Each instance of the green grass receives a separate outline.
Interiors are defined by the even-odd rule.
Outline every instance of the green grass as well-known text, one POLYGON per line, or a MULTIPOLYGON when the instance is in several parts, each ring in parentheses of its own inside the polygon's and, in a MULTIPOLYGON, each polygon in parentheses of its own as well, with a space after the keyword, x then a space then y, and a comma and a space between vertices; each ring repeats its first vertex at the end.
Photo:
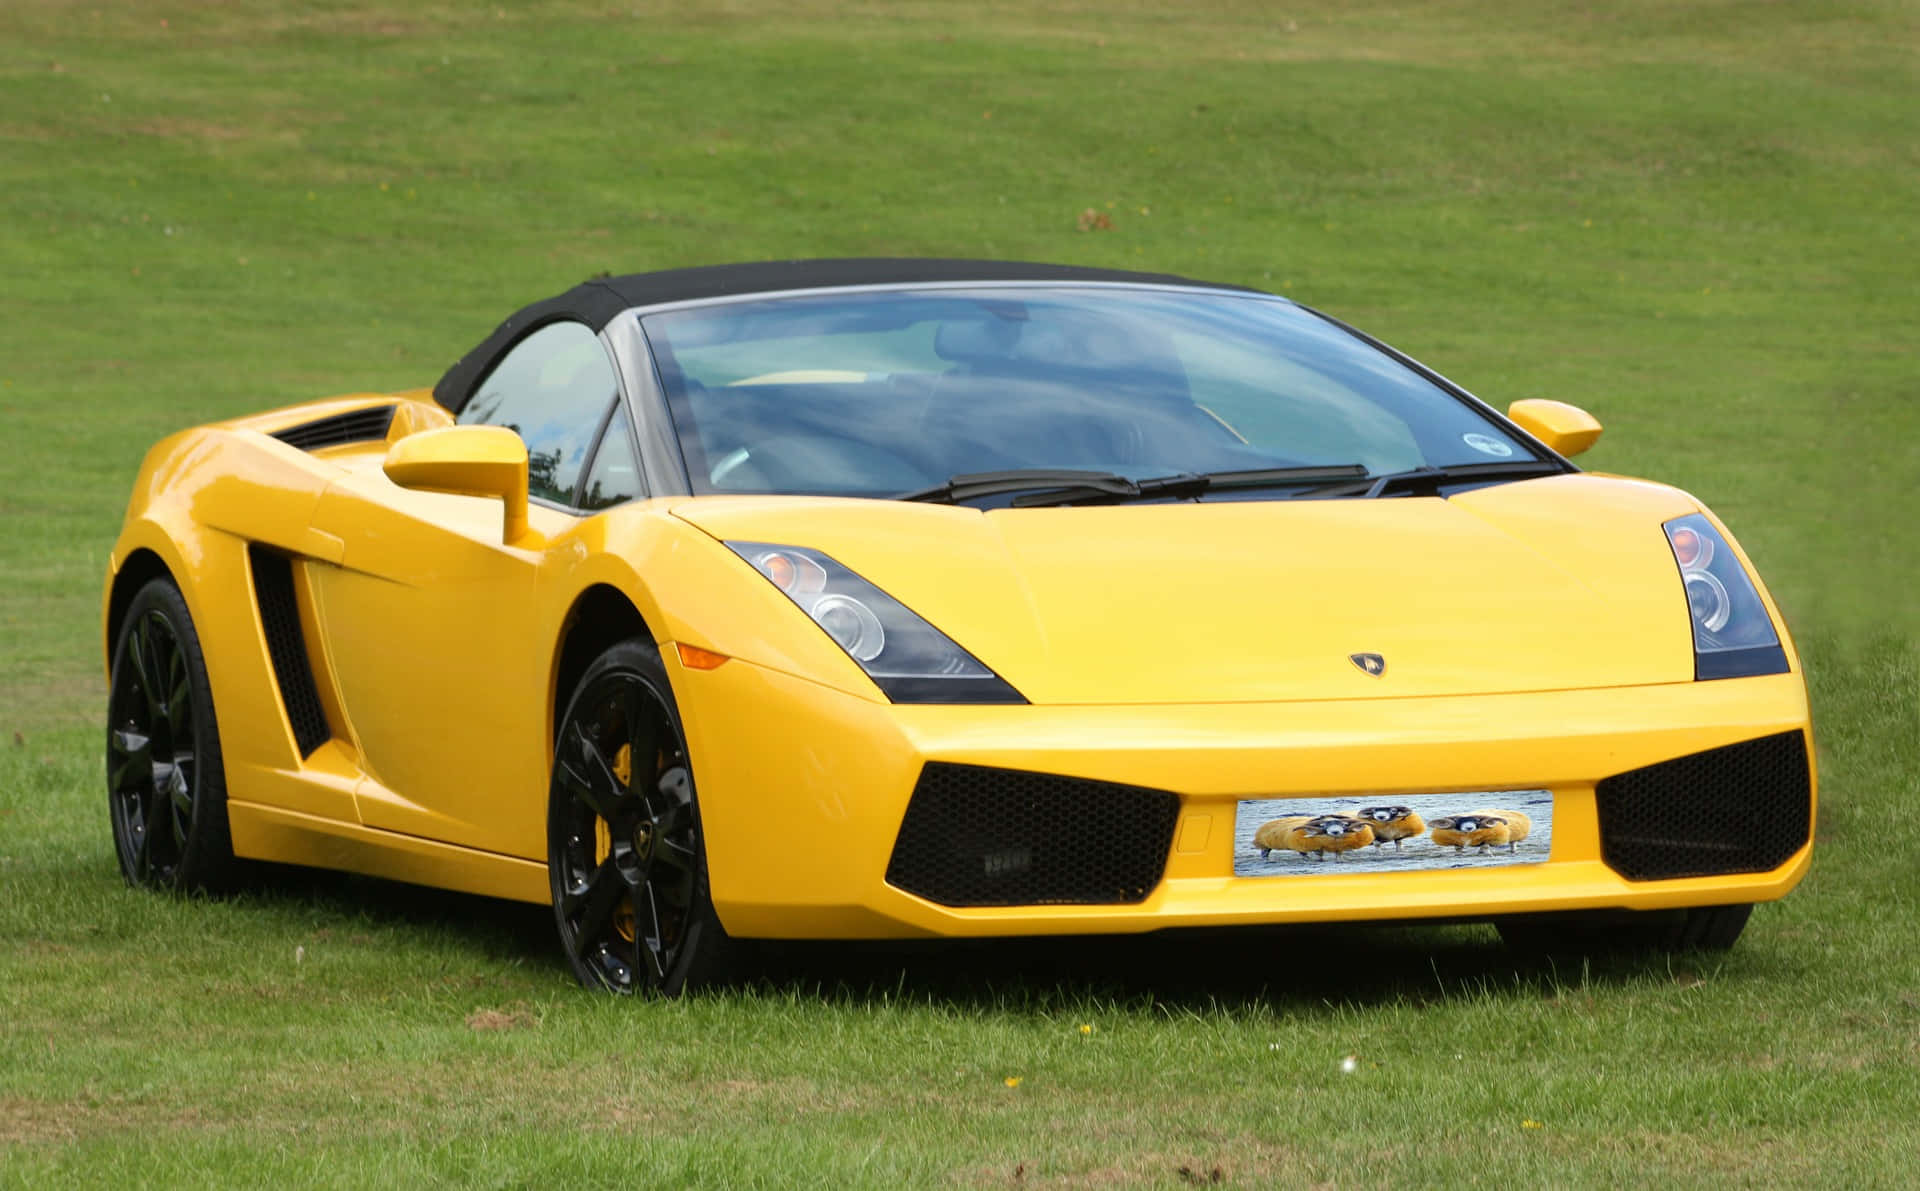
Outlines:
POLYGON ((1920 369, 1920 11, 1908 3, 1353 4, 1283 13, 1261 5, 773 3, 360 6, 8 2, 0 19, 0 997, 0 1183, 535 1183, 1161 1183, 1221 1175, 1229 1183, 1906 1184, 1920 1139, 1920 827, 1920 566, 1920 369), (330 392, 427 384, 510 309, 595 273, 787 255, 976 254, 1148 268, 1273 287, 1361 324, 1501 405, 1524 395, 1574 400, 1610 426, 1590 466, 1679 483, 1714 505, 1755 558, 1798 633, 1814 688, 1824 790, 1815 873, 1726 956, 1572 969, 1516 964, 1485 927, 922 950, 807 948, 774 956, 763 985, 678 1004, 606 1004, 567 985, 541 912, 358 880, 280 876, 228 902, 172 901, 125 891, 114 868, 98 776, 99 580, 140 453, 171 428, 330 392), (1089 207, 1113 227, 1079 231, 1089 207))

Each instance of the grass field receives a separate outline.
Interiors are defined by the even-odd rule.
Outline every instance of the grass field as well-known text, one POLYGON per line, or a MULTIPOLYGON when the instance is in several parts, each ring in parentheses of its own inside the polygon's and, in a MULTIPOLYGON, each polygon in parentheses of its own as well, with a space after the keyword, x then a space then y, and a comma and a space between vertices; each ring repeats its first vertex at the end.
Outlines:
POLYGON ((421 4, 7 1, 0 12, 0 1183, 647 1184, 1234 1184, 1911 1185, 1920 1135, 1920 409, 1920 8, 1911 3, 1350 3, 1334 6, 953 3, 421 4), (758 986, 671 1004, 605 1002, 568 984, 543 911, 329 876, 284 874, 222 903, 136 895, 117 876, 100 788, 98 602, 103 566, 141 452, 171 428, 330 392, 427 384, 510 309, 595 273, 787 255, 993 255, 1148 268, 1276 288, 1377 332, 1496 403, 1542 395, 1586 405, 1611 429, 1583 464, 1675 482, 1706 499, 1741 536, 1797 631, 1814 692, 1823 786, 1816 871, 1726 955, 1573 967, 1517 963, 1486 927, 914 950, 824 947, 777 952, 758 986))

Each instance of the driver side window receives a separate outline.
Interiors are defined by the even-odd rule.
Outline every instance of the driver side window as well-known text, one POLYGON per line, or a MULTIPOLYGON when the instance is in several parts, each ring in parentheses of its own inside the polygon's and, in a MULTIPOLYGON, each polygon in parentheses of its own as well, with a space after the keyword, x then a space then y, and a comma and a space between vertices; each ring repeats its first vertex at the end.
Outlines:
POLYGON ((529 455, 529 496, 563 505, 572 505, 582 469, 610 404, 616 399, 618 384, 614 369, 597 336, 582 323, 558 322, 534 331, 509 351, 486 378, 458 417, 458 423, 496 425, 514 430, 526 443, 529 455))

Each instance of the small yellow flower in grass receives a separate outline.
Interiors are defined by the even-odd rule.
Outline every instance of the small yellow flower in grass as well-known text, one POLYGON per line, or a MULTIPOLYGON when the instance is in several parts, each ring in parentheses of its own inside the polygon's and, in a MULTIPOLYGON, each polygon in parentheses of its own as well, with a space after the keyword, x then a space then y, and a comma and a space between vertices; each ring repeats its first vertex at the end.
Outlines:
POLYGON ((379 189, 383 192, 388 191, 390 187, 388 182, 383 181, 379 185, 379 189))
POLYGON ((1016 1075, 1006 1077, 1003 1081, 1004 1085, 1009 1088, 1017 1088, 1022 1083, 1023 1077, 1016 1075))
POLYGON ((1537 1130, 1543 1128, 1542 1122, 1532 1119, 1526 1119, 1522 1121, 1522 1129, 1537 1130))
POLYGON ((1078 1026, 1078 1032, 1083 1036, 1091 1036, 1095 1031, 1095 1027, 1091 1024, 1083 1023, 1078 1026))

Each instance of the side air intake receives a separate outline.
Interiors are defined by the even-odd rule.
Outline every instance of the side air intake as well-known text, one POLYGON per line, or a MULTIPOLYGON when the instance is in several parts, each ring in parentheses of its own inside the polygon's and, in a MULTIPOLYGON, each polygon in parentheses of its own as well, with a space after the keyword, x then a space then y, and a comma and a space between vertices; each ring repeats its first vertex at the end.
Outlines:
POLYGON ((1631 881, 1769 871, 1785 862, 1807 842, 1812 830, 1811 774, 1802 731, 1793 730, 1674 759, 1604 779, 1596 785, 1596 798, 1603 856, 1608 866, 1631 881))
POLYGON ((310 451, 357 442, 382 440, 387 436, 397 409, 392 405, 381 405, 351 411, 292 426, 273 432, 272 437, 304 451, 310 451))
POLYGON ((259 612, 269 655, 287 718, 302 757, 307 757, 331 738, 309 661, 295 595, 291 564, 287 557, 257 544, 249 546, 249 558, 259 612))
POLYGON ((909 802, 886 875, 888 884, 940 904, 959 907, 1035 904, 1125 904, 1142 902, 1162 879, 1179 810, 1178 796, 1166 791, 1052 775, 951 763, 927 763, 909 802))

